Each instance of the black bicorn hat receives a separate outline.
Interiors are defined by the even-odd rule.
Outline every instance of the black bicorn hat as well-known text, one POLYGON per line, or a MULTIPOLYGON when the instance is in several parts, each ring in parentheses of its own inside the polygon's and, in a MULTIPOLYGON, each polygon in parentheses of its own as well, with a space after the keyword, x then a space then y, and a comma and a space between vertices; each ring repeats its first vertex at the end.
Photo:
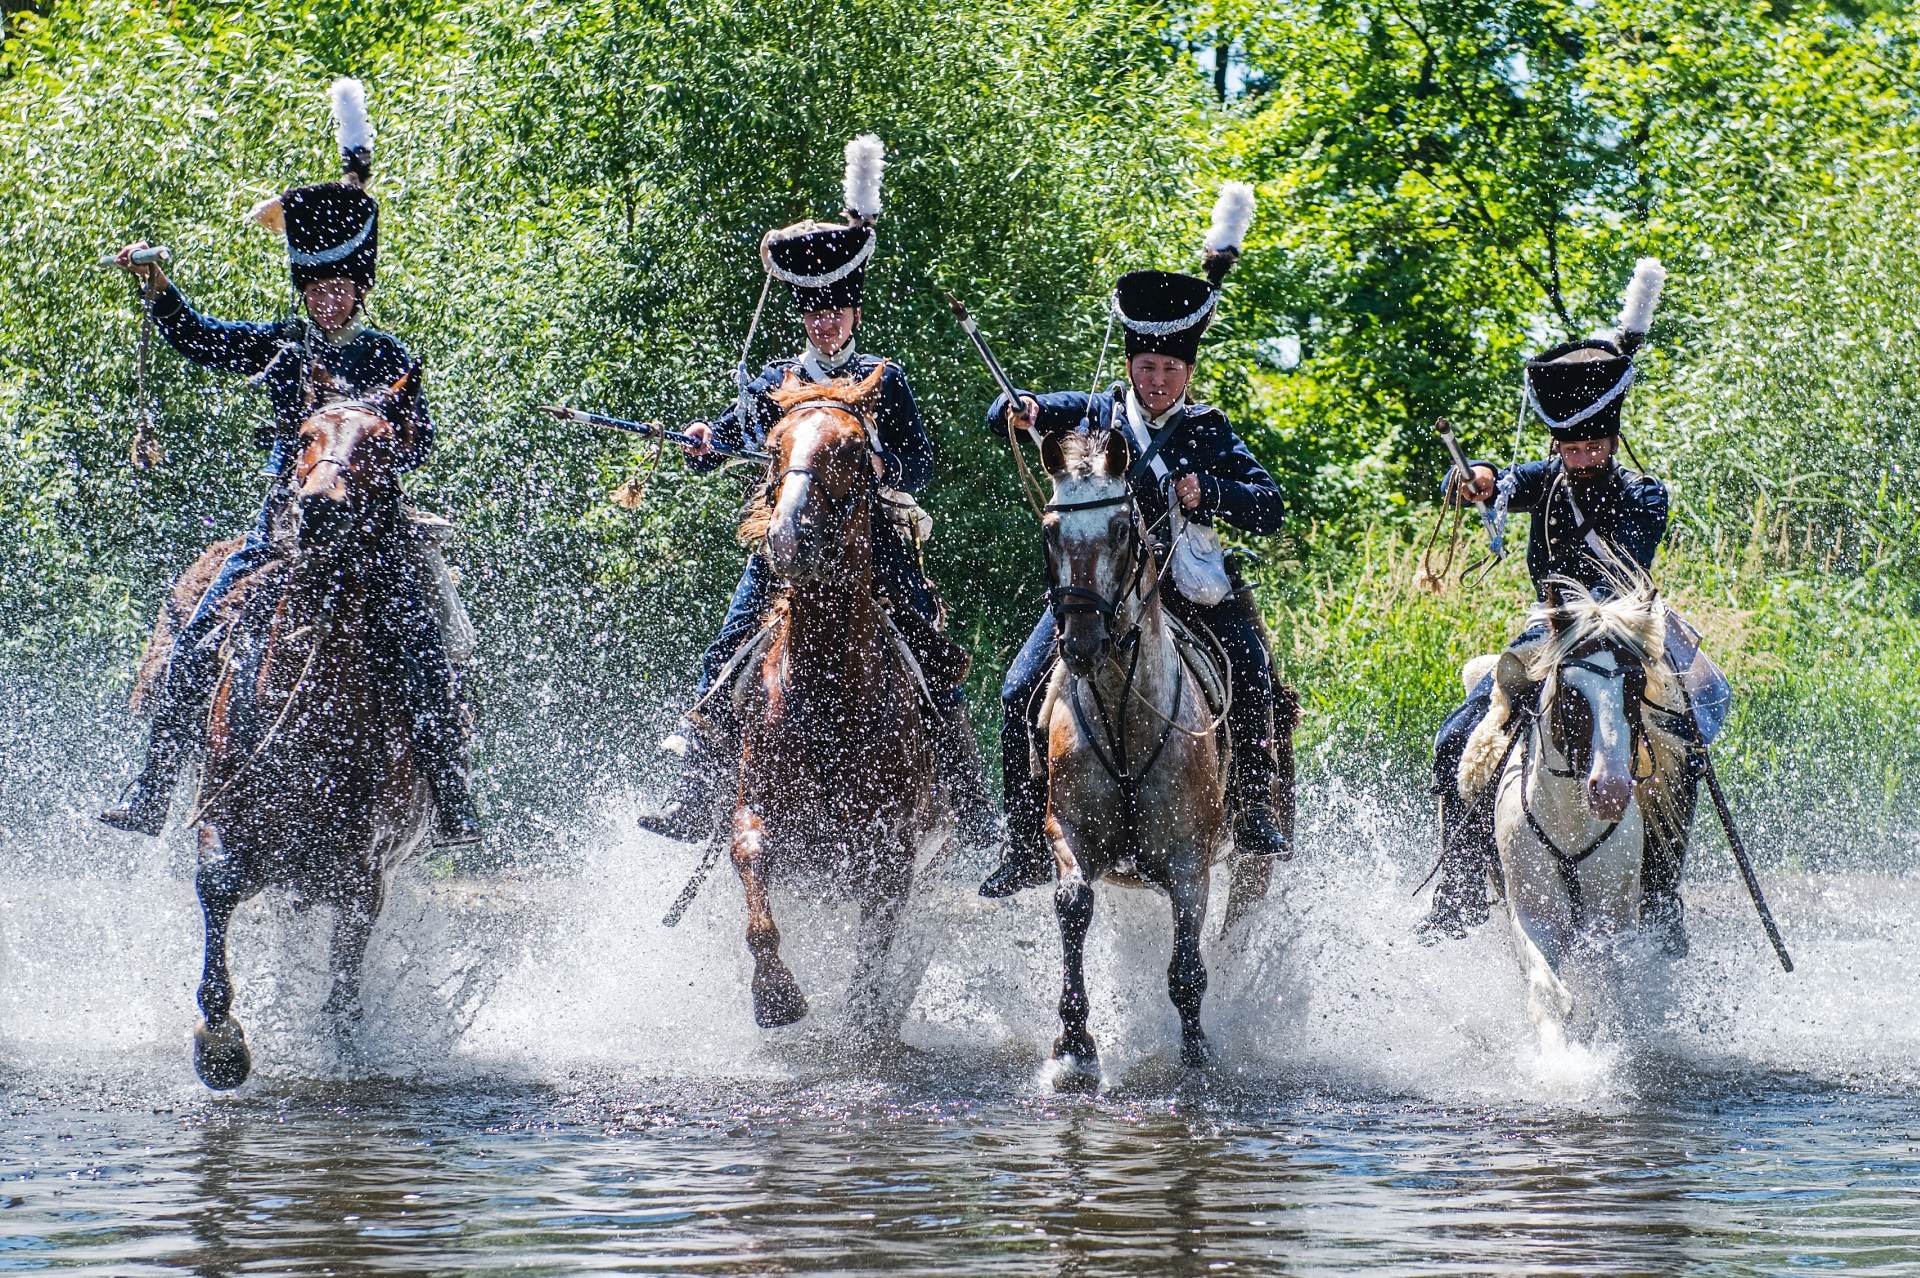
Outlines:
POLYGON ((1220 291, 1206 279, 1160 269, 1128 272, 1117 281, 1113 296, 1114 309, 1124 328, 1125 352, 1128 358, 1144 353, 1164 354, 1191 364, 1196 362, 1201 338, 1210 324, 1220 291))
POLYGON ((884 147, 876 135, 862 134, 846 144, 843 183, 846 223, 804 222, 769 232, 761 242, 761 254, 767 273, 790 287, 798 310, 803 314, 842 307, 860 307, 863 298, 865 270, 878 242, 874 223, 881 213, 881 182, 885 159, 884 147))
POLYGON ((296 290, 326 279, 347 278, 366 291, 374 284, 377 263, 379 206, 364 188, 371 176, 373 131, 365 109, 364 92, 358 80, 336 79, 330 93, 343 173, 340 180, 292 188, 252 209, 249 218, 284 234, 291 277, 296 290))
POLYGON ((1162 270, 1129 271, 1116 282, 1112 302, 1114 313, 1123 325, 1126 357, 1147 353, 1165 354, 1189 364, 1196 363, 1201 339, 1213 319, 1225 277, 1237 261, 1254 211, 1254 191, 1246 183, 1228 182, 1222 185, 1204 245, 1205 278, 1162 270))
POLYGON ((860 306, 863 298, 865 269, 878 240, 873 226, 864 224, 841 225, 808 221, 771 232, 762 240, 762 258, 768 273, 790 287, 798 310, 803 314, 831 308, 860 306))

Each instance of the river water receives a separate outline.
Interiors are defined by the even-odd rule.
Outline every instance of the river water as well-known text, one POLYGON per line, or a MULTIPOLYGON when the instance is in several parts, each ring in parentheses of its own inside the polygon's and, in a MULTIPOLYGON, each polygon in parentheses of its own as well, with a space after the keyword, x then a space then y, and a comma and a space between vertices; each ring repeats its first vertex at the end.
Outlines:
POLYGON ((1059 953, 1045 894, 981 903, 961 872, 931 891, 913 929, 933 957, 896 1054, 867 1059, 849 1049, 838 1011, 849 922, 845 911, 781 902, 788 952, 815 1005, 807 1022, 770 1035, 751 1026, 738 887, 718 875, 678 930, 658 920, 690 865, 686 850, 608 830, 580 864, 546 875, 472 882, 406 874, 374 940, 361 1059, 345 1065, 314 1024, 325 981, 322 916, 259 900, 241 913, 232 945, 257 1076, 230 1096, 201 1090, 185 1053, 199 934, 183 844, 87 835, 86 855, 18 857, 0 890, 0 1269, 107 1274, 597 1272, 1072 1274, 1423 1272, 1614 1274, 1920 1273, 1920 880, 1903 874, 1775 872, 1771 886, 1799 971, 1779 972, 1713 838, 1703 840, 1692 887, 1694 955, 1671 969, 1651 964, 1614 1028, 1596 1042, 1545 1055, 1534 1044, 1502 928, 1433 951, 1411 944, 1418 832, 1334 786, 1309 802, 1308 848, 1239 946, 1212 945, 1207 1022, 1223 1062, 1206 1078, 1181 1071, 1163 977, 1170 944, 1164 902, 1103 890, 1088 953, 1105 1080, 1097 1096, 1054 1096, 1041 1081, 1059 953))

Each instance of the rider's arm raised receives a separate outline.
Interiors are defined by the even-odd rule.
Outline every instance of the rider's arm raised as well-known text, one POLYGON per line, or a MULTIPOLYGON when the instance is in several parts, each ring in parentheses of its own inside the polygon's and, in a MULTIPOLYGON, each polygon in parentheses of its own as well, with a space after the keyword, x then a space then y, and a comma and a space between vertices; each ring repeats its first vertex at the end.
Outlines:
MULTIPOLYGON (((1076 429, 1087 412, 1089 397, 1086 392, 1064 391, 1031 396, 1038 406, 1037 431, 1044 437, 1076 429)), ((1006 428, 1007 405, 1005 395, 999 395, 989 407, 986 418, 986 430, 1004 443, 1007 437, 1006 428)))
POLYGON ((1238 530, 1258 535, 1277 533, 1282 527, 1285 510, 1284 497, 1276 482, 1220 417, 1219 426, 1226 444, 1215 460, 1199 471, 1200 501, 1194 512, 1198 514, 1217 517, 1238 530))
POLYGON ((201 315, 188 305, 177 287, 171 284, 148 303, 150 312, 162 335, 180 354, 196 364, 248 376, 260 374, 281 351, 287 336, 283 322, 258 323, 215 320, 201 315))

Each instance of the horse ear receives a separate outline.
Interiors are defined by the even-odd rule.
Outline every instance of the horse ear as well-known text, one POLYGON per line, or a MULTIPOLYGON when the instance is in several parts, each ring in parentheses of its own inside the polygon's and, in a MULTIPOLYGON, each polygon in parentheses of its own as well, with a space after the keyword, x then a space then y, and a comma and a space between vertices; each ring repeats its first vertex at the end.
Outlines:
POLYGON ((1550 631, 1556 633, 1566 625, 1564 591, 1558 582, 1549 581, 1545 587, 1547 611, 1546 621, 1550 631))
POLYGON ((1126 474, 1130 465, 1131 451, 1124 433, 1116 430, 1108 433, 1105 446, 1105 472, 1110 477, 1120 477, 1126 474))
POLYGON ((1518 706, 1524 704, 1534 685, 1523 660, 1510 649, 1501 653, 1495 669, 1495 682, 1506 697, 1510 705, 1518 706))
POLYGON ((864 406, 870 406, 880 393, 880 389, 890 365, 889 361, 881 360, 870 373, 853 387, 854 394, 858 396, 858 403, 864 406))
MULTIPOLYGON (((1064 472, 1066 468, 1062 447, 1058 436, 1050 434, 1042 437, 1040 448, 1041 459, 1044 470, 1050 475, 1058 475, 1064 472)), ((1014 447, 1020 447, 1016 439, 1014 447)))

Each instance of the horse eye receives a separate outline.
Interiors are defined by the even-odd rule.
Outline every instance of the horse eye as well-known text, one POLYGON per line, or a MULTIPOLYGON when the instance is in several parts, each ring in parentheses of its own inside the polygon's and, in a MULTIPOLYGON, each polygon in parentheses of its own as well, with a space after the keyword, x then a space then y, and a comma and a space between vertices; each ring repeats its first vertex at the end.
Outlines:
POLYGON ((1119 549, 1123 542, 1127 529, 1127 522, 1123 519, 1114 519, 1109 522, 1109 544, 1111 549, 1119 549))

